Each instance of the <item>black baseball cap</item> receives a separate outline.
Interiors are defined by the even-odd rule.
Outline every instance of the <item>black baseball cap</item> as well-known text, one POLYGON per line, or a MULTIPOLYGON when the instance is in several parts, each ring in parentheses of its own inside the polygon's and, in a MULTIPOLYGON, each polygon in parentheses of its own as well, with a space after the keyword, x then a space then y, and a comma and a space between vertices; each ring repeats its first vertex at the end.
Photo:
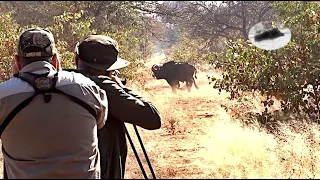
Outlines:
POLYGON ((95 69, 102 70, 110 71, 120 69, 125 67, 129 65, 131 63, 130 62, 119 57, 118 58, 119 48, 117 42, 117 41, 107 36, 101 35, 89 35, 83 40, 76 45, 75 52, 82 62, 91 67, 95 69))

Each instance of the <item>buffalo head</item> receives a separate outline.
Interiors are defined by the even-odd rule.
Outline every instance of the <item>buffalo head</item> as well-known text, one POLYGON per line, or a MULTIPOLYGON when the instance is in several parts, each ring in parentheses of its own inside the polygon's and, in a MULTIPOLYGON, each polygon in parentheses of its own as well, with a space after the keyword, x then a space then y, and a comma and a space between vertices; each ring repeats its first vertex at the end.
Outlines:
POLYGON ((152 72, 152 77, 157 78, 157 75, 160 69, 161 65, 154 64, 151 69, 153 73, 152 72))

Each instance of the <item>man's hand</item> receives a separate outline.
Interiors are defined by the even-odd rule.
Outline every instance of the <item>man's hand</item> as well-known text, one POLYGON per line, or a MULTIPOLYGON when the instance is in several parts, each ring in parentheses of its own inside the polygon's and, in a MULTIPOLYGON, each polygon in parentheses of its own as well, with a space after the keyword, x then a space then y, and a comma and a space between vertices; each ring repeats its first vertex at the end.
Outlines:
POLYGON ((116 76, 119 76, 120 74, 121 73, 117 70, 113 70, 115 71, 112 71, 112 74, 116 76))
POLYGON ((110 75, 111 80, 112 80, 118 84, 121 88, 125 88, 125 86, 122 82, 120 78, 117 76, 121 73, 117 70, 116 70, 110 73, 110 75))
POLYGON ((113 76, 112 74, 111 79, 117 83, 121 88, 125 88, 125 87, 122 83, 120 78, 116 76, 113 76))

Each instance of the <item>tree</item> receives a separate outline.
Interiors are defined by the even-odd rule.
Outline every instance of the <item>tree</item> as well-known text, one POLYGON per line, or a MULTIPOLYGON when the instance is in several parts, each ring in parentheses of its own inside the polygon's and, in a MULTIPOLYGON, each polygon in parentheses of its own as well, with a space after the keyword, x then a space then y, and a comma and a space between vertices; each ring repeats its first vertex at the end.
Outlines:
POLYGON ((286 46, 275 51, 269 51, 260 49, 252 45, 250 41, 239 40, 229 44, 226 52, 221 54, 214 60, 216 67, 224 70, 223 79, 213 79, 215 83, 213 87, 230 92, 231 98, 235 98, 237 94, 250 91, 260 91, 262 95, 265 95, 267 99, 263 102, 266 107, 265 115, 268 111, 267 107, 272 105, 273 101, 270 97, 275 97, 280 101, 283 112, 288 113, 298 113, 307 117, 311 120, 320 121, 320 100, 319 96, 320 90, 320 60, 319 62, 320 53, 319 48, 320 40, 319 36, 320 32, 320 17, 319 13, 320 7, 320 3, 316 2, 286 2, 275 2, 271 4, 275 10, 278 17, 286 27, 290 28, 294 35, 290 43, 286 46))
POLYGON ((17 22, 17 26, 22 27, 23 29, 37 26, 44 27, 48 27, 53 32, 60 55, 63 62, 62 67, 73 67, 72 58, 75 44, 89 34, 103 34, 108 35, 118 41, 120 45, 120 56, 132 62, 132 64, 124 74, 128 77, 131 77, 129 70, 133 71, 139 66, 151 55, 154 41, 156 41, 156 28, 161 23, 148 12, 141 11, 140 8, 152 8, 151 3, 140 1, 100 1, 83 1, 85 2, 69 1, 39 2, 36 1, 20 2, 3 1, 0 7, 4 7, 2 12, 12 14, 13 20, 17 22))
POLYGON ((255 24, 261 21, 271 20, 272 18, 273 12, 269 1, 223 1, 222 3, 202 1, 186 1, 174 2, 170 1, 160 8, 170 12, 162 16, 164 21, 171 23, 178 27, 181 31, 189 33, 193 37, 204 39, 208 47, 213 48, 217 41, 228 40, 235 40, 239 38, 248 39, 248 33, 250 28, 255 24))
POLYGON ((16 47, 17 39, 21 30, 16 22, 12 18, 10 13, 4 13, 0 15, 0 55, 1 59, 0 64, 0 82, 6 80, 11 76, 13 59, 16 47))
POLYGON ((13 18, 17 23, 18 24, 23 27, 32 24, 37 25, 41 27, 46 27, 52 24, 52 17, 55 16, 60 15, 68 8, 70 8, 66 2, 62 1, 3 1, 1 4, 2 10, 6 12, 11 12, 13 18))

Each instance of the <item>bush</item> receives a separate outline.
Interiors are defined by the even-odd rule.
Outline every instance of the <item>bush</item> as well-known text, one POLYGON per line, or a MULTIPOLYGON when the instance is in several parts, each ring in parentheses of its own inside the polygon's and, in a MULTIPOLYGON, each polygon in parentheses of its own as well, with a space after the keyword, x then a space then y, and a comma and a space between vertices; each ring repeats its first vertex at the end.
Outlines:
POLYGON ((272 96, 280 100, 282 109, 286 113, 294 113, 307 114, 310 119, 319 120, 320 112, 320 101, 319 97, 320 89, 320 73, 319 48, 320 40, 319 36, 320 30, 320 13, 319 15, 320 4, 316 2, 299 2, 275 2, 273 5, 278 15, 278 18, 282 19, 285 26, 291 29, 293 33, 292 41, 286 46, 275 51, 268 51, 257 48, 252 45, 250 41, 239 40, 235 42, 228 43, 229 45, 225 53, 219 54, 216 58, 212 60, 216 67, 224 70, 223 79, 217 79, 213 78, 214 83, 214 87, 230 92, 231 98, 233 98, 245 91, 260 91, 262 95, 265 95, 267 99, 263 102, 266 108, 265 112, 269 111, 267 107, 273 104, 272 96))
POLYGON ((1 59, 0 64, 0 82, 9 79, 11 75, 13 60, 14 55, 18 36, 21 30, 19 27, 12 18, 11 13, 5 13, 0 15, 0 55, 1 59))
POLYGON ((91 25, 95 18, 87 17, 83 18, 83 20, 79 20, 83 17, 83 10, 77 13, 65 12, 61 15, 53 17, 53 24, 49 28, 54 35, 56 42, 56 46, 60 56, 62 68, 74 68, 73 55, 74 57, 74 50, 76 43, 85 37, 91 34, 96 34, 96 29, 91 29, 91 25))
MULTIPOLYGON (((81 40, 85 37, 91 34, 102 34, 107 35, 118 41, 120 48, 119 56, 130 61, 131 65, 121 70, 122 75, 124 78, 133 79, 134 73, 138 68, 142 67, 146 59, 150 57, 153 44, 150 33, 145 28, 140 21, 137 11, 125 11, 135 19, 130 19, 130 21, 125 17, 119 16, 119 22, 126 21, 126 23, 114 24, 110 23, 106 24, 107 28, 99 28, 99 30, 92 28, 96 21, 95 17, 89 16, 87 12, 83 11, 76 12, 73 8, 69 9, 66 5, 61 7, 65 12, 60 15, 54 16, 53 15, 52 20, 48 21, 50 25, 47 28, 52 31, 53 34, 56 41, 56 46, 60 56, 62 68, 74 68, 73 55, 74 57, 74 48, 77 42, 81 40), (113 29, 109 32, 103 32, 102 29, 113 29), (130 27, 127 23, 132 24, 130 27)), ((12 65, 13 55, 16 50, 17 39, 23 29, 40 26, 34 20, 35 24, 31 24, 24 27, 20 27, 11 16, 11 12, 1 14, 0 27, 0 55, 2 59, 0 63, 0 81, 6 80, 10 77, 12 65)), ((26 16, 30 16, 27 13, 26 16)))
POLYGON ((148 58, 151 53, 151 47, 152 45, 150 41, 145 41, 148 37, 140 28, 135 27, 124 29, 120 27, 116 28, 117 30, 112 33, 106 32, 99 32, 98 30, 91 28, 93 23, 95 20, 94 18, 90 17, 83 18, 83 11, 78 13, 74 13, 66 12, 62 15, 54 17, 54 24, 50 27, 55 36, 57 43, 57 48, 60 53, 61 59, 63 60, 62 65, 63 68, 72 68, 74 63, 72 62, 73 57, 73 53, 76 42, 81 41, 85 37, 91 34, 100 34, 109 36, 117 41, 119 45, 120 49, 119 55, 120 57, 130 61, 131 65, 126 68, 121 70, 121 73, 124 78, 133 79, 134 73, 141 64, 140 60, 148 58), (144 44, 143 48, 140 47, 144 44))
POLYGON ((169 61, 173 60, 179 62, 188 62, 194 64, 203 64, 208 63, 208 59, 212 59, 212 56, 216 55, 215 54, 215 53, 210 52, 209 48, 205 47, 205 43, 203 40, 199 39, 195 39, 185 34, 181 34, 178 39, 178 43, 174 44, 167 53, 167 60, 169 61))

